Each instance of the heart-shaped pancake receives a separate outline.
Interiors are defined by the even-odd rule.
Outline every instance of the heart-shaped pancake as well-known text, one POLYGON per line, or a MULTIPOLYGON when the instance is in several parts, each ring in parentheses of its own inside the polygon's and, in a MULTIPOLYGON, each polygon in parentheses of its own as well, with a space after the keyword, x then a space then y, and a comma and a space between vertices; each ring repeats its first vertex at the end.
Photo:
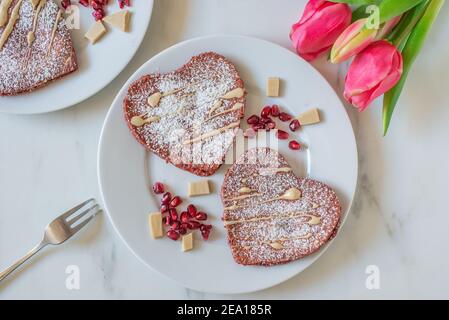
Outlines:
POLYGON ((125 118, 133 135, 140 143, 163 159, 182 169, 200 176, 209 176, 215 173, 223 163, 227 151, 232 144, 240 125, 240 121, 243 117, 246 99, 243 83, 234 65, 221 55, 211 52, 196 55, 186 64, 177 70, 164 74, 153 74, 144 76, 136 81, 129 87, 127 95, 124 100, 124 110, 125 118))
POLYGON ((65 24, 65 19, 59 6, 52 0, 2 0, 0 7, 0 96, 15 95, 26 92, 30 92, 70 73, 77 69, 77 61, 70 34, 65 24))
POLYGON ((296 176, 287 162, 278 152, 268 148, 256 148, 248 151, 240 157, 227 173, 224 180, 221 193, 224 210, 223 220, 228 233, 228 240, 234 258, 237 263, 245 265, 261 265, 270 266, 289 262, 314 253, 333 237, 337 229, 341 214, 341 208, 339 200, 335 192, 328 186, 320 182, 306 178, 300 178, 296 176))

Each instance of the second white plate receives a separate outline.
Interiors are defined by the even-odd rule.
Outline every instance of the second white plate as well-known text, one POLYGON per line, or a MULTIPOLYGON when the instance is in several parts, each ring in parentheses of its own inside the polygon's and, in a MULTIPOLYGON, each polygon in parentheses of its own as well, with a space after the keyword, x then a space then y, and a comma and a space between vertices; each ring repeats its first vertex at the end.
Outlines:
POLYGON ((171 191, 189 201, 187 197, 187 183, 200 178, 167 164, 156 156, 148 153, 133 138, 124 120, 122 102, 129 84, 143 75, 159 71, 168 72, 181 66, 193 56, 206 51, 214 51, 223 55, 236 64, 249 94, 246 116, 259 112, 263 105, 276 103, 292 114, 298 114, 313 107, 321 109, 324 119, 321 124, 304 128, 296 135, 309 146, 308 151, 296 152, 289 150, 286 141, 279 142, 279 151, 285 156, 298 175, 308 175, 332 186, 340 197, 345 218, 350 207, 356 187, 358 160, 354 135, 348 116, 337 95, 317 71, 293 53, 274 44, 258 39, 236 36, 216 36, 196 39, 181 43, 164 51, 147 62, 130 78, 115 99, 104 124, 99 147, 98 162, 99 182, 105 208, 116 230, 136 256, 153 269, 186 287, 200 291, 219 293, 240 293, 260 290, 280 283, 299 273, 313 263, 328 246, 316 254, 288 264, 272 267, 245 267, 235 263, 230 252, 221 218, 223 208, 219 196, 219 191, 228 166, 224 166, 211 178, 214 188, 213 195, 191 199, 190 201, 209 214, 214 228, 211 239, 204 243, 198 233, 194 252, 181 253, 180 244, 166 238, 155 241, 150 238, 148 224, 148 212, 158 210, 160 200, 150 192, 150 186, 157 180, 170 186, 171 191), (273 75, 282 78, 282 98, 268 100, 265 95, 265 81, 273 75))
MULTIPOLYGON (((97 44, 91 45, 83 36, 94 22, 91 12, 91 8, 85 8, 79 5, 80 21, 80 30, 71 30, 72 36, 78 60, 79 69, 75 72, 44 87, 33 92, 10 97, 0 97, 0 113, 23 114, 36 114, 59 110, 72 106, 85 100, 101 90, 119 75, 119 74, 129 63, 142 42, 150 21, 153 7, 153 0, 134 1, 129 9, 132 13, 130 31, 125 33, 107 26, 109 32, 97 44)), ((115 1, 107 6, 107 13, 113 13, 119 10, 118 3, 115 1)))

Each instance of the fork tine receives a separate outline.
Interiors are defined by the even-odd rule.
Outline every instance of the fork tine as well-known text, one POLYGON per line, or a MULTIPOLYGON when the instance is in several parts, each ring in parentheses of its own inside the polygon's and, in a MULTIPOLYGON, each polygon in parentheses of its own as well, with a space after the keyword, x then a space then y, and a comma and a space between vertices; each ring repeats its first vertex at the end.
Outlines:
POLYGON ((74 234, 76 233, 91 221, 101 210, 97 210, 95 213, 85 220, 76 226, 72 228, 71 227, 72 234, 74 234))
POLYGON ((82 218, 88 214, 94 209, 99 208, 99 205, 97 204, 94 205, 88 208, 79 214, 75 216, 69 220, 67 220, 67 224, 70 225, 72 225, 82 218))
POLYGON ((58 217, 59 218, 66 219, 76 212, 77 211, 89 203, 93 201, 95 201, 96 200, 92 198, 88 200, 87 200, 84 202, 69 210, 58 217))

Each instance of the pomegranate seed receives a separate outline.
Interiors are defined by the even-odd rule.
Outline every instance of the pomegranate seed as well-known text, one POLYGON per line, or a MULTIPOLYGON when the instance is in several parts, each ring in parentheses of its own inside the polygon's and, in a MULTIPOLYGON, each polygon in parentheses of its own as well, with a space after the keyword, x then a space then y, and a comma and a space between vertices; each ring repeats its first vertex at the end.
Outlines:
POLYGON ((264 129, 265 129, 265 125, 261 123, 259 123, 257 124, 251 125, 252 129, 257 132, 258 131, 264 129))
POLYGON ((266 126, 266 127, 268 131, 276 128, 276 123, 274 122, 270 122, 272 123, 268 123, 266 126))
POLYGON ((301 148, 301 147, 300 143, 294 140, 293 140, 289 142, 289 148, 293 150, 300 150, 301 148))
POLYGON ((71 1, 69 0, 62 0, 61 3, 62 7, 65 9, 66 9, 71 5, 71 1))
POLYGON ((177 196, 173 198, 170 202, 170 206, 173 207, 177 207, 180 203, 181 205, 182 201, 179 196, 177 196))
POLYGON ((249 138, 251 139, 255 137, 256 135, 256 133, 254 129, 250 128, 249 128, 245 130, 244 135, 245 138, 249 138))
POLYGON ((250 125, 257 124, 259 123, 260 119, 257 115, 253 115, 251 116, 247 119, 247 123, 250 125))
POLYGON ((197 212, 197 211, 196 207, 192 204, 190 204, 187 208, 188 214, 189 212, 190 217, 192 217, 192 218, 196 216, 197 212))
POLYGON ((281 140, 285 140, 289 138, 289 133, 282 130, 278 130, 276 133, 276 137, 281 140))
POLYGON ((201 233, 203 240, 207 241, 209 239, 210 231, 211 230, 203 230, 205 231, 201 231, 201 233))
POLYGON ((97 9, 92 12, 92 14, 96 21, 102 20, 104 17, 104 13, 103 9, 97 9))
POLYGON ((190 219, 189 213, 185 211, 181 213, 180 218, 183 223, 188 222, 190 219))
POLYGON ((181 228, 188 229, 189 227, 189 223, 181 223, 180 229, 181 228))
POLYGON ((212 225, 210 225, 203 224, 200 226, 200 230, 202 231, 205 230, 210 230, 212 229, 212 225))
POLYGON ((174 230, 170 230, 167 232, 167 236, 171 239, 175 241, 177 241, 178 240, 180 236, 179 233, 174 230))
POLYGON ((166 192, 163 196, 161 202, 162 204, 167 205, 169 204, 171 200, 171 196, 172 196, 170 192, 166 192))
POLYGON ((165 223, 164 221, 165 225, 170 226, 172 223, 171 217, 169 216, 165 217, 164 217, 165 219, 165 223))
POLYGON ((178 231, 181 235, 185 235, 187 233, 187 229, 182 227, 181 226, 178 230, 178 231))
POLYGON ((199 220, 200 221, 208 220, 207 219, 207 214, 203 212, 198 212, 196 216, 195 215, 195 219, 199 220))
POLYGON ((202 224, 197 221, 190 221, 188 224, 189 229, 199 229, 201 225, 202 224))
POLYGON ((171 225, 171 227, 173 230, 177 230, 179 229, 181 225, 178 221, 174 221, 171 225))
POLYGON ((165 224, 166 224, 167 220, 167 217, 163 217, 162 219, 162 223, 165 224))
POLYGON ((154 193, 159 194, 165 193, 164 192, 164 190, 165 188, 163 184, 159 182, 157 182, 153 185, 153 189, 154 193))
POLYGON ((89 4, 88 0, 79 0, 79 3, 85 7, 88 7, 89 5, 89 4))
POLYGON ((275 117, 278 117, 280 114, 280 109, 278 105, 273 105, 271 108, 271 115, 275 117))
POLYGON ((294 132, 300 128, 300 124, 299 120, 295 119, 293 120, 292 120, 289 126, 290 130, 294 132))
POLYGON ((267 124, 273 122, 273 121, 272 119, 268 117, 263 117, 265 118, 261 118, 259 123, 263 124, 267 124))
POLYGON ((165 213, 168 212, 169 209, 167 205, 161 205, 160 211, 161 213, 165 213))
POLYGON ((261 117, 265 118, 269 117, 272 113, 272 108, 270 106, 266 106, 262 109, 261 113, 261 117))
POLYGON ((279 118, 282 122, 286 122, 291 120, 292 118, 293 117, 289 114, 284 112, 281 112, 279 116, 279 118))
POLYGON ((169 210, 170 216, 172 221, 177 221, 178 219, 178 214, 176 209, 173 208, 169 210))
POLYGON ((90 2, 90 6, 91 5, 93 9, 98 10, 98 9, 102 9, 103 4, 100 4, 97 0, 93 0, 90 2))

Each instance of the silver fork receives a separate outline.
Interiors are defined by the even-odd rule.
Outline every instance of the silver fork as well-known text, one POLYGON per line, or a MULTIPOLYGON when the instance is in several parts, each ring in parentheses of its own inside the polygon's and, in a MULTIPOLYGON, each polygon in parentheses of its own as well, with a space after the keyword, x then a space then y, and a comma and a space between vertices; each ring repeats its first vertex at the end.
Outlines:
POLYGON ((54 220, 46 227, 43 239, 40 243, 27 253, 26 255, 4 271, 0 272, 0 282, 4 279, 21 265, 42 249, 48 245, 58 245, 63 243, 74 235, 92 220, 100 211, 98 204, 95 204, 95 199, 89 199, 64 213, 54 220), (77 224, 78 221, 90 214, 89 216, 77 224), (79 213, 79 211, 89 205, 91 205, 83 211, 79 213))

